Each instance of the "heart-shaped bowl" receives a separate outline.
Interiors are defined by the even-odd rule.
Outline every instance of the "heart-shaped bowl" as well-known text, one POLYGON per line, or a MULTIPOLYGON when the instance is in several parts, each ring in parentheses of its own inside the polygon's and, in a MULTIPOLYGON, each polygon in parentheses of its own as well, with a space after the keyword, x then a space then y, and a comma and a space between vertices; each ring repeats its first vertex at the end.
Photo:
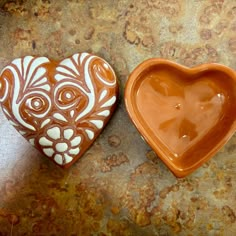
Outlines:
POLYGON ((236 73, 231 69, 225 66, 218 64, 206 64, 193 68, 188 68, 170 61, 156 58, 147 60, 136 67, 129 77, 125 89, 125 101, 127 110, 131 119, 141 134, 147 142, 162 160, 177 177, 184 177, 194 171, 213 156, 230 138, 234 134, 236 126, 236 73))

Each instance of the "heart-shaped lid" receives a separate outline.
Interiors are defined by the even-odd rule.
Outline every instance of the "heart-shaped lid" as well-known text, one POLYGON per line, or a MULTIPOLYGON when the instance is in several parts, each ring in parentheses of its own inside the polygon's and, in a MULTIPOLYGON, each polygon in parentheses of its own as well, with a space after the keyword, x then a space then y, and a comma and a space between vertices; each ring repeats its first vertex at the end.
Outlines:
POLYGON ((188 68, 167 60, 161 59, 150 59, 139 65, 130 75, 126 85, 125 94, 125 103, 130 117, 141 134, 147 142, 170 169, 177 177, 184 177, 200 166, 217 152, 229 139, 234 134, 236 126, 236 73, 231 69, 219 64, 207 64, 192 68, 188 68))
POLYGON ((61 167, 66 168, 73 164, 89 147, 94 141, 108 121, 115 108, 118 94, 118 86, 116 77, 114 72, 110 65, 100 57, 86 53, 78 53, 59 62, 51 60, 45 57, 37 57, 27 56, 13 60, 9 65, 4 68, 0 76, 0 100, 3 111, 14 127, 34 146, 51 160, 61 167))

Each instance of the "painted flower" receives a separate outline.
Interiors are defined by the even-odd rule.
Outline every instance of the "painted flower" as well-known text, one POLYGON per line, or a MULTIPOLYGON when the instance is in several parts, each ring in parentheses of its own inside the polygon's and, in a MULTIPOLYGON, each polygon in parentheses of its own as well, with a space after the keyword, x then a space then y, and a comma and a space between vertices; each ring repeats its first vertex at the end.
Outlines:
POLYGON ((44 153, 49 157, 54 159, 54 161, 60 165, 64 165, 71 162, 72 161, 74 156, 78 155, 80 151, 79 145, 81 142, 81 137, 79 136, 75 136, 75 131, 71 128, 62 128, 55 126, 53 127, 48 129, 46 133, 46 136, 44 136, 39 139, 39 143, 41 146, 44 153))

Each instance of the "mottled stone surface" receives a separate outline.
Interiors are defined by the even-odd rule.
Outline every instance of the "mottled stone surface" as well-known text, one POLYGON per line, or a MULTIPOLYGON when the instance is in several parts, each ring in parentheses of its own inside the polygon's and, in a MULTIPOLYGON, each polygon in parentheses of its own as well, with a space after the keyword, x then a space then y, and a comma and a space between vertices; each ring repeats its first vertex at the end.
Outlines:
POLYGON ((94 144, 80 160, 68 170, 61 170, 44 158, 12 128, 1 112, 0 121, 0 235, 96 235, 100 236, 111 235, 164 235, 221 235, 232 236, 236 235, 236 139, 235 135, 217 155, 188 177, 184 179, 176 179, 141 138, 129 119, 124 106, 123 91, 128 74, 142 61, 151 57, 164 57, 188 66, 192 66, 208 62, 219 62, 236 69, 236 0, 148 0, 134 1, 128 0, 114 1, 110 0, 100 1, 66 0, 58 0, 14 0, 12 1, 0 1, 0 69, 14 58, 26 55, 40 55, 59 60, 74 53, 83 51, 92 52, 106 59, 114 68, 120 81, 121 94, 119 107, 107 127, 94 144))

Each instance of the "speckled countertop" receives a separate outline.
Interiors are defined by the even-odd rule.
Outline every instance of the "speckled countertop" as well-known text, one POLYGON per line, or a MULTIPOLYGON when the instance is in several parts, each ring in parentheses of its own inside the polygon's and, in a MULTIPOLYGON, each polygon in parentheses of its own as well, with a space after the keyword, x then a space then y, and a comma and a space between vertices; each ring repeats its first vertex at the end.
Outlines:
POLYGON ((0 1, 0 69, 14 58, 25 55, 39 55, 48 56, 53 59, 61 59, 74 53, 83 51, 92 52, 105 58, 114 68, 120 81, 120 101, 119 106, 107 127, 94 144, 78 162, 68 170, 61 170, 41 155, 10 126, 0 111, 0 235, 96 235, 100 236, 111 235, 158 235, 162 236, 173 235, 199 236, 204 235, 236 235, 236 136, 213 158, 188 177, 183 179, 176 179, 141 138, 129 119, 124 106, 123 95, 124 86, 128 75, 140 62, 151 57, 164 57, 188 66, 192 66, 208 62, 219 62, 236 69, 236 0, 142 0, 138 1, 124 0, 117 1, 111 0, 98 1, 72 0, 15 0, 11 1, 0 1))

